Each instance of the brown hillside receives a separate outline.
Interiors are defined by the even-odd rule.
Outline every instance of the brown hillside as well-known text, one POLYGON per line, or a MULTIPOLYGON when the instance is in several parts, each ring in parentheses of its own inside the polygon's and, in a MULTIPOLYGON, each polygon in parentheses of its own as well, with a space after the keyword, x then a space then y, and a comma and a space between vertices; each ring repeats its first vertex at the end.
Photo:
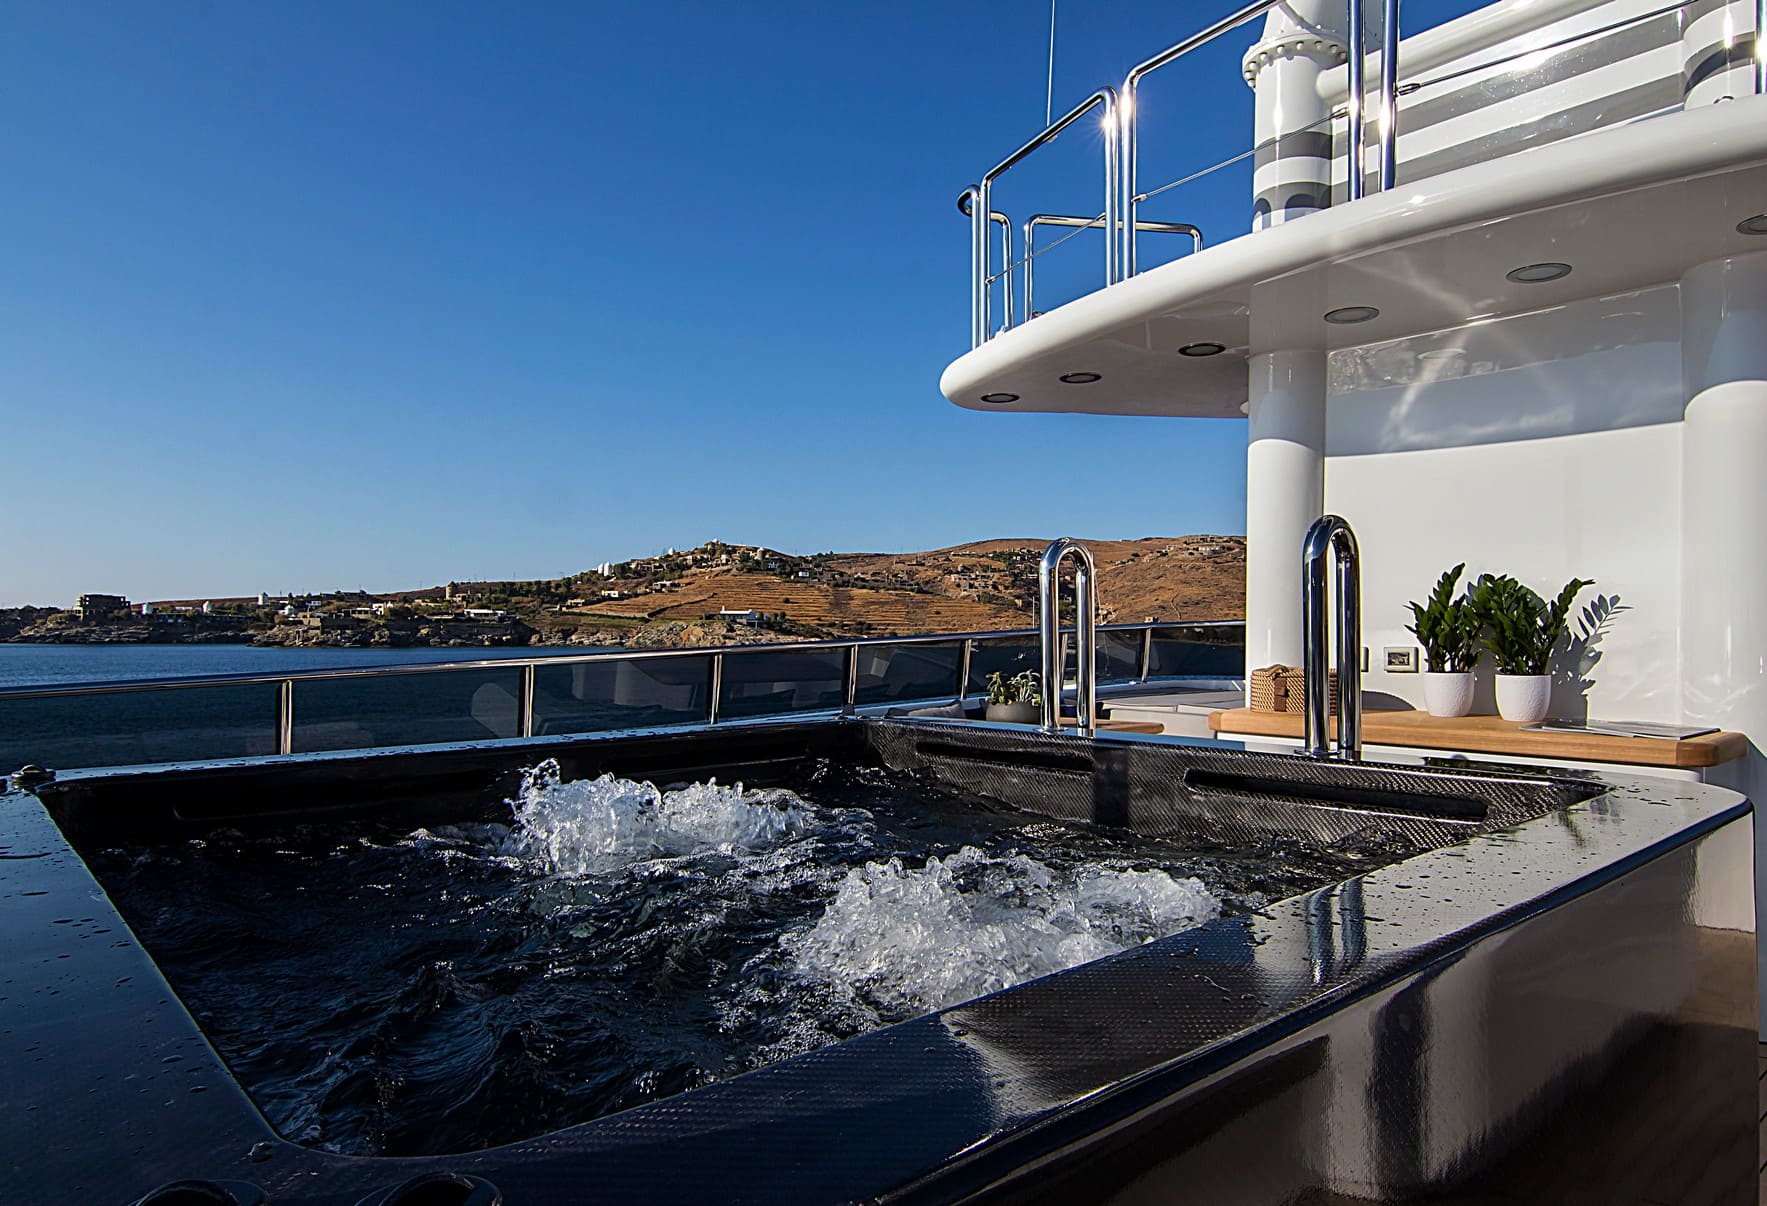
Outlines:
MULTIPOLYGON (((1046 542, 1028 539, 1003 539, 906 554, 832 553, 802 558, 755 547, 734 556, 722 545, 622 564, 592 592, 546 619, 546 625, 699 621, 724 609, 758 611, 796 632, 898 634, 1027 627, 1034 623, 1038 557, 1046 542)), ((1244 541, 1241 537, 1191 536, 1086 542, 1098 564, 1103 619, 1118 622, 1158 619, 1236 619, 1244 617, 1244 541)))

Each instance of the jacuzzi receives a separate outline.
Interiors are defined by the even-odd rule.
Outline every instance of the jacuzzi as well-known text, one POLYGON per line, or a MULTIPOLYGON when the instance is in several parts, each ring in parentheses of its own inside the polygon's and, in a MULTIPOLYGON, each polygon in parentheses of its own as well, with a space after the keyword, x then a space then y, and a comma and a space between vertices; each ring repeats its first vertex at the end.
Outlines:
POLYGON ((82 772, 0 796, 1 1061, 9 1119, 3 1138, 14 1201, 133 1202, 164 1186, 160 1200, 313 1203, 494 1201, 801 1202, 990 1200, 1264 1202, 1410 1201, 1754 1201, 1757 1170, 1752 812, 1748 800, 1725 790, 1677 781, 1466 764, 1317 762, 1287 753, 1168 738, 1051 736, 1014 726, 850 717, 82 772), (496 805, 544 758, 574 779, 609 773, 633 780, 786 783, 814 762, 901 776, 1089 829, 1232 843, 1342 843, 1376 831, 1395 840, 1360 873, 993 993, 595 1120, 491 1148, 413 1157, 344 1155, 278 1135, 204 1034, 88 864, 131 843, 321 818, 428 825, 496 805))

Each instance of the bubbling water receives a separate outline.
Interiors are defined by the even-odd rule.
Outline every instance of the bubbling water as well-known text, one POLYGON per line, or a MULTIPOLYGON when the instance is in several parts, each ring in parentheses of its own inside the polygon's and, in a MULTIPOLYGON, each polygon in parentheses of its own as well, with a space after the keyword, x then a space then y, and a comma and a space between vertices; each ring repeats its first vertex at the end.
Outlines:
POLYGON ((807 833, 815 823, 812 809, 798 796, 785 788, 747 792, 741 784, 725 788, 712 780, 666 791, 649 782, 637 782, 605 774, 594 779, 565 781, 557 760, 549 759, 524 772, 515 807, 515 824, 503 846, 503 852, 557 875, 580 876, 607 872, 649 859, 677 857, 713 851, 725 853, 763 850, 807 833))
POLYGON ((273 1125, 298 1141, 349 1154, 416 1155, 474 1150, 627 1109, 1101 957, 1366 870, 1368 857, 1280 845, 1224 847, 1069 825, 875 768, 809 763, 787 789, 697 783, 675 788, 608 776, 568 782, 550 760, 531 769, 505 811, 437 814, 415 833, 405 823, 322 819, 267 833, 212 831, 204 839, 92 854, 106 888, 273 1125))
POLYGON ((1164 871, 1095 864, 1062 871, 1023 854, 992 855, 969 844, 946 857, 930 856, 920 868, 907 868, 899 857, 850 869, 819 921, 782 941, 795 958, 796 972, 870 1006, 885 1020, 897 1020, 952 1005, 1086 962, 1210 921, 1220 914, 1220 901, 1195 878, 1176 878, 1164 871))

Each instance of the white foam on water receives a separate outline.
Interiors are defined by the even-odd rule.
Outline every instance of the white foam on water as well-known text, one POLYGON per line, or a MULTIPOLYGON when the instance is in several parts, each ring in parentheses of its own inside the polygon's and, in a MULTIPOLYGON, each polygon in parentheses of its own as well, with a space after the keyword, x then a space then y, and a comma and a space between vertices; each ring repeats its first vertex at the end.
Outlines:
POLYGON ((952 1005, 1133 947, 1218 917, 1221 903, 1195 878, 1176 878, 1163 871, 1092 865, 1065 874, 1024 855, 992 856, 967 845, 947 858, 929 857, 923 868, 907 868, 896 858, 850 870, 817 924, 785 940, 800 973, 893 1020, 952 1005))
POLYGON ((553 874, 574 876, 602 873, 645 860, 717 851, 740 852, 766 849, 810 831, 815 822, 811 808, 798 796, 784 789, 745 790, 741 783, 728 788, 711 781, 665 791, 653 784, 604 775, 594 779, 563 781, 558 761, 549 759, 524 773, 512 826, 502 852, 540 865, 553 874))

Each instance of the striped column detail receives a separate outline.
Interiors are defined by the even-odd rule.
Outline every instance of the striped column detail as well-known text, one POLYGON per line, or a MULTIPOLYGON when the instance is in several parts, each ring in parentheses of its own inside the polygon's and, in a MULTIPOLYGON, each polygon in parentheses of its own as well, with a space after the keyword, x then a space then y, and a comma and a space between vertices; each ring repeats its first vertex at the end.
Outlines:
POLYGON ((1333 145, 1329 107, 1318 92, 1321 72, 1345 61, 1347 52, 1334 30, 1306 19, 1309 10, 1328 6, 1317 1, 1280 6, 1267 20, 1264 37, 1246 53, 1241 66, 1246 80, 1255 90, 1252 231, 1262 230, 1330 206, 1333 145))
POLYGON ((1333 152, 1333 137, 1329 128, 1283 134, 1257 148, 1254 159, 1253 187, 1254 197, 1253 230, 1260 230, 1328 207, 1331 203, 1330 186, 1333 152))
POLYGON ((1691 0, 1687 7, 1681 42, 1683 64, 1682 83, 1684 106, 1691 108, 1751 94, 1755 91, 1754 68, 1757 41, 1753 0, 1691 0))

